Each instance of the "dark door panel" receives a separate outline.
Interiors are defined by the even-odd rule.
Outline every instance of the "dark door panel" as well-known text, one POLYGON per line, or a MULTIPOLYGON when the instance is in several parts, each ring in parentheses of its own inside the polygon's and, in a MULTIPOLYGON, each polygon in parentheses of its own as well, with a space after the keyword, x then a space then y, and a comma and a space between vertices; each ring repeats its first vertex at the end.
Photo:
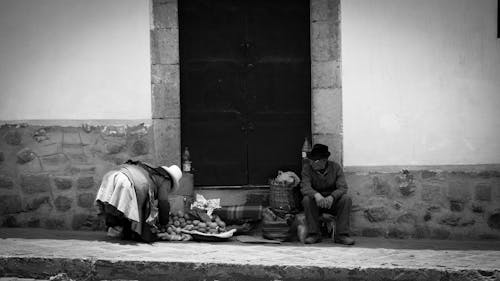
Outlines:
POLYGON ((280 170, 292 170, 298 173, 300 168, 300 151, 304 137, 310 135, 310 77, 309 0, 181 0, 179 4, 181 100, 181 144, 190 148, 194 168, 196 168, 195 185, 233 185, 264 184, 280 170))
POLYGON ((203 61, 208 62, 219 59, 226 60, 240 60, 242 55, 242 37, 245 32, 245 7, 241 6, 241 1, 233 0, 181 0, 179 3, 179 13, 180 43, 181 59, 188 62, 193 61, 203 61))

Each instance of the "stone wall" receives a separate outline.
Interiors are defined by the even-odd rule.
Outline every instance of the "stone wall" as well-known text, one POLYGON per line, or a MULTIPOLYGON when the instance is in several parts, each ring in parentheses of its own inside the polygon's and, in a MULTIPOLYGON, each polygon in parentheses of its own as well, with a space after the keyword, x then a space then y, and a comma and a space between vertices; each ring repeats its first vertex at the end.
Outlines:
POLYGON ((393 238, 426 238, 449 239, 500 239, 500 167, 493 165, 462 167, 464 166, 444 167, 412 168, 408 170, 396 167, 388 168, 347 168, 346 173, 351 195, 353 199, 352 230, 358 235, 367 236, 383 236, 393 238))
POLYGON ((341 45, 341 0, 310 0, 310 7, 311 69, 311 102, 312 108, 311 123, 312 137, 313 143, 322 143, 328 145, 332 153, 332 157, 342 164, 343 160, 343 149, 342 144, 343 140, 342 113, 341 45))
MULTIPOLYGON (((7 124, 0 127, 0 225, 10 227, 36 227, 60 229, 91 230, 103 229, 103 223, 97 218, 93 202, 103 174, 128 159, 137 159, 154 163, 153 131, 149 125, 141 124, 117 125, 51 125, 7 124)), ((500 165, 485 165, 481 166, 413 167, 346 167, 345 171, 350 193, 353 199, 352 230, 356 235, 398 238, 477 239, 500 239, 500 165)), ((266 204, 270 193, 266 188, 252 189, 222 189, 194 190, 208 198, 221 198, 222 205, 266 204)))
POLYGON ((48 126, 24 124, 5 124, 0 127, 0 225, 10 227, 39 227, 55 229, 73 229, 78 230, 103 229, 102 223, 96 216, 94 201, 98 186, 104 173, 128 159, 137 159, 153 162, 153 145, 150 126, 144 124, 128 125, 99 125, 81 124, 81 126, 48 126))

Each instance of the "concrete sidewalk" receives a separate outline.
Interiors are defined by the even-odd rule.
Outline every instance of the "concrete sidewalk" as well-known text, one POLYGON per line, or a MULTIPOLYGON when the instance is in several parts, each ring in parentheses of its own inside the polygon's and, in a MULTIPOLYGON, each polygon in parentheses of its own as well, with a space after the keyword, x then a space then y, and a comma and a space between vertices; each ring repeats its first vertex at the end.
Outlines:
POLYGON ((246 244, 234 241, 217 243, 185 242, 159 242, 151 244, 139 244, 107 239, 104 232, 81 232, 32 229, 0 228, 0 276, 6 277, 11 276, 44 279, 62 272, 77 280, 274 280, 500 280, 500 242, 496 241, 397 240, 356 237, 357 245, 350 247, 331 243, 327 241, 312 246, 295 243, 284 243, 280 245, 268 245, 246 244))

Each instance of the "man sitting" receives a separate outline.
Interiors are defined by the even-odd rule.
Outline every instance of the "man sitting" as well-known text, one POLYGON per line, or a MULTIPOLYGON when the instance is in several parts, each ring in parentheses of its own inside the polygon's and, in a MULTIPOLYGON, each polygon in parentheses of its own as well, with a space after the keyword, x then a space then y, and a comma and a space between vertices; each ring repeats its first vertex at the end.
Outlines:
POLYGON ((347 190, 347 185, 342 168, 338 163, 328 160, 330 153, 327 146, 322 144, 315 144, 312 150, 308 155, 309 161, 306 161, 302 168, 302 174, 301 191, 304 196, 302 203, 304 210, 308 234, 304 241, 307 244, 313 244, 321 241, 321 235, 319 218, 321 214, 326 212, 336 216, 336 232, 334 236, 334 242, 347 245, 353 245, 355 241, 349 237, 350 212, 352 204, 351 198, 346 194, 347 190))

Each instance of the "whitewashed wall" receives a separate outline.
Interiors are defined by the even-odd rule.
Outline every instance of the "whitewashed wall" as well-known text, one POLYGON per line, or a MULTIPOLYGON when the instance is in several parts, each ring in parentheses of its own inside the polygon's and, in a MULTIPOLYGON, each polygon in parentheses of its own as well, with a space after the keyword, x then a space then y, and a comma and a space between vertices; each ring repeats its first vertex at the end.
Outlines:
POLYGON ((151 118, 149 36, 149 5, 148 0, 0 0, 0 120, 39 119, 144 119, 151 118))
POLYGON ((342 35, 344 165, 420 165, 500 163, 500 39, 496 39, 497 29, 497 0, 344 0, 342 4, 342 35))

